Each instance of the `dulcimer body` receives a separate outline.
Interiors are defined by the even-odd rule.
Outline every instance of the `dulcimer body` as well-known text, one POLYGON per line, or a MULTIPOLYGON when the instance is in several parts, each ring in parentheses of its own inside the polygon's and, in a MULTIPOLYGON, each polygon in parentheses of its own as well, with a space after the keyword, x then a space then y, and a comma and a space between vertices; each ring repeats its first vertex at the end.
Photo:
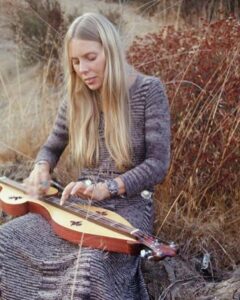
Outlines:
MULTIPOLYGON (((49 200, 45 199, 34 199, 22 191, 15 188, 6 183, 0 182, 0 206, 4 212, 15 217, 23 215, 29 212, 37 213, 44 217, 51 225, 55 233, 62 238, 67 240, 73 243, 95 248, 105 249, 110 251, 134 254, 138 252, 139 245, 134 238, 120 233, 115 230, 107 228, 89 220, 87 217, 82 217, 76 214, 72 213, 55 203, 50 201, 52 196, 56 195, 57 191, 55 188, 50 188, 48 194, 49 200)), ((116 222, 118 222, 128 226, 131 226, 126 220, 119 215, 106 209, 85 205, 78 205, 78 207, 73 206, 77 212, 77 209, 86 211, 87 214, 95 213, 99 213, 99 219, 104 216, 116 222)))
MULTIPOLYGON (((54 188, 50 188, 48 194, 42 199, 35 199, 25 193, 22 185, 5 177, 0 177, 0 206, 3 211, 10 215, 17 217, 25 214, 29 212, 37 213, 44 217, 51 225, 55 233, 60 237, 71 242, 82 246, 96 248, 104 250, 134 255, 138 255, 144 245, 150 248, 153 243, 156 243, 153 237, 146 235, 139 230, 135 228, 126 220, 118 214, 109 210, 88 205, 82 205, 74 203, 68 203, 68 205, 60 206, 59 204, 60 200, 55 195, 59 192, 54 188)), ((161 244, 160 259, 167 256, 176 256, 176 249, 171 246, 161 244)))

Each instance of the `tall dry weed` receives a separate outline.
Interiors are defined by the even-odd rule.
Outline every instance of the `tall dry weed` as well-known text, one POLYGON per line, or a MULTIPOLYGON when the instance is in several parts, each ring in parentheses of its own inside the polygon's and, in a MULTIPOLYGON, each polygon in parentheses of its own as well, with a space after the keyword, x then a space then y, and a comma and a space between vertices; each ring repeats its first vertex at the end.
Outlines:
POLYGON ((61 62, 63 39, 68 26, 74 17, 72 14, 67 16, 57 0, 52 1, 46 0, 41 1, 33 0, 27 0, 16 3, 15 1, 9 0, 4 4, 6 23, 10 29, 9 37, 12 41, 13 45, 9 53, 12 60, 11 70, 6 75, 1 68, 0 79, 2 89, 0 93, 1 100, 0 121, 2 133, 0 143, 0 161, 12 160, 20 158, 33 160, 37 151, 46 138, 55 117, 58 105, 62 98, 62 92, 63 80, 61 62))
MULTIPOLYGON (((127 0, 123 2, 130 5, 134 7, 138 13, 150 18, 154 17, 159 20, 165 24, 170 24, 169 21, 170 19, 172 24, 173 22, 177 28, 181 20, 182 22, 194 25, 199 25, 200 18, 203 18, 209 22, 215 20, 221 19, 225 19, 231 15, 238 19, 239 19, 240 15, 240 5, 239 1, 233 0, 213 0, 215 1, 203 0, 200 1, 192 0, 127 0)), ((117 3, 122 2, 118 0, 105 0, 105 2, 113 2, 117 3)))
POLYGON ((73 15, 66 15, 60 4, 57 0, 52 1, 48 0, 36 1, 38 0, 26 0, 17 4, 12 1, 8 1, 11 5, 9 8, 9 17, 11 29, 15 38, 15 41, 19 49, 20 59, 21 57, 22 66, 30 66, 38 63, 42 65, 48 81, 56 85, 57 84, 62 82, 61 58, 62 54, 63 38, 70 23, 75 16, 73 15))

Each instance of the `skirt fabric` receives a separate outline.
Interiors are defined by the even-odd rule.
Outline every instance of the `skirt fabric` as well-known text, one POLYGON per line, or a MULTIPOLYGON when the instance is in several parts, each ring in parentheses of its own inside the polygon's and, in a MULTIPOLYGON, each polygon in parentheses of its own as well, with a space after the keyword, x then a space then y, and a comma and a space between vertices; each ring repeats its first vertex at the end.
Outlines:
MULTIPOLYGON (((140 257, 110 252, 78 246, 64 240, 55 235, 49 223, 38 214, 30 213, 6 223, 0 227, 0 284, 1 300, 68 300, 72 299, 109 300, 145 300, 149 299, 140 266, 140 257)), ((152 200, 138 196, 130 200, 126 199, 115 199, 99 202, 101 206, 115 211, 124 217, 135 227, 148 232, 152 229, 152 200)))

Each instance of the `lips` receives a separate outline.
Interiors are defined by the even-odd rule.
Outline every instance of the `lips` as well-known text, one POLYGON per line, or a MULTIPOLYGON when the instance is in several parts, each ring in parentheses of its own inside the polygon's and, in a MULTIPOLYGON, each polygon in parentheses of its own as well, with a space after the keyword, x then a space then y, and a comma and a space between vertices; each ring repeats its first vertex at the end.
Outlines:
POLYGON ((92 77, 90 78, 84 79, 84 81, 86 84, 90 84, 94 83, 94 82, 96 78, 97 77, 92 77))

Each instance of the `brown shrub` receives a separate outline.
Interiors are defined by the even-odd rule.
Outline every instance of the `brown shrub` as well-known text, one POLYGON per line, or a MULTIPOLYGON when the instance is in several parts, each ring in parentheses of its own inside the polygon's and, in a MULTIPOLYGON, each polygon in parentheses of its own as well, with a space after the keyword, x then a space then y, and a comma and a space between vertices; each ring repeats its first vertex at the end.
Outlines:
POLYGON ((240 258, 238 245, 233 246, 233 238, 238 237, 239 217, 234 212, 239 209, 240 147, 240 87, 239 83, 240 65, 239 43, 240 33, 240 24, 233 17, 210 24, 203 23, 201 28, 187 28, 179 33, 172 27, 166 27, 158 33, 148 34, 142 38, 136 38, 128 53, 128 60, 139 70, 146 74, 160 76, 165 83, 171 107, 172 125, 172 159, 169 174, 164 186, 160 187, 157 196, 160 206, 157 217, 157 232, 163 230, 162 234, 170 235, 183 242, 191 235, 191 241, 183 246, 185 253, 201 251, 208 248, 215 258, 215 266, 233 266, 240 258))

